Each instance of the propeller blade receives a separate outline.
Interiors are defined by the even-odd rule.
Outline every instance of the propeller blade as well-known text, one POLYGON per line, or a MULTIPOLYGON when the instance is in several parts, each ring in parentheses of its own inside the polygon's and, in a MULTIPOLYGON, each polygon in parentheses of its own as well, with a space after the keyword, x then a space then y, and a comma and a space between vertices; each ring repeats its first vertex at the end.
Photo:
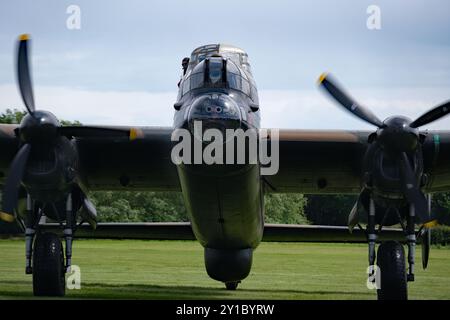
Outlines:
POLYGON ((421 191, 419 187, 413 170, 407 155, 404 151, 403 153, 402 151, 400 161, 400 174, 403 192, 405 197, 410 203, 414 204, 415 209, 415 213, 421 223, 426 225, 433 222, 435 219, 428 214, 428 202, 425 196, 421 191))
POLYGON ((88 222, 92 229, 95 230, 97 227, 97 211, 93 203, 88 199, 86 195, 84 195, 84 200, 83 198, 82 206, 80 211, 80 215, 84 221, 88 222))
POLYGON ((129 137, 131 141, 137 137, 136 129, 132 128, 133 129, 106 128, 104 127, 82 126, 64 126, 58 128, 60 134, 66 136, 70 138, 74 137, 87 138, 106 138, 125 137, 129 137))
POLYGON ((28 52, 28 48, 29 36, 25 34, 20 36, 19 41, 18 47, 17 70, 18 79, 20 92, 24 103, 29 113, 32 114, 35 110, 33 91, 30 70, 28 52))
POLYGON ((369 202, 370 193, 368 189, 364 187, 361 191, 357 199, 357 200, 351 210, 348 219, 348 225, 350 233, 352 233, 354 228, 359 222, 361 217, 366 214, 365 212, 364 205, 368 200, 369 202))
POLYGON ((14 214, 17 204, 19 187, 22 180, 26 165, 30 152, 31 148, 31 144, 24 144, 20 149, 13 160, 10 169, 8 176, 6 180, 2 195, 2 211, 0 215, 2 219, 10 222, 14 220, 14 214))
POLYGON ((421 116, 414 121, 410 124, 410 127, 415 128, 425 125, 437 120, 446 115, 450 112, 450 101, 448 101, 432 109, 421 116))
MULTIPOLYGON (((425 226, 424 226, 419 234, 421 239, 422 259, 422 265, 424 270, 426 269, 428 265, 430 249, 431 245, 431 229, 425 226)), ((428 194, 427 198, 428 210, 429 214, 431 211, 431 194, 428 194)))
POLYGON ((349 232, 352 233, 355 226, 357 225, 358 221, 358 202, 360 201, 357 201, 352 208, 348 217, 348 222, 349 232))
POLYGON ((368 109, 364 107, 359 104, 342 89, 338 86, 336 81, 329 75, 325 73, 320 76, 318 81, 319 85, 321 85, 337 102, 354 115, 363 120, 378 127, 383 127, 382 121, 368 109))
POLYGON ((431 242, 431 229, 425 228, 422 231, 421 237, 422 241, 421 240, 422 256, 422 265, 424 270, 427 268, 429 257, 431 242))

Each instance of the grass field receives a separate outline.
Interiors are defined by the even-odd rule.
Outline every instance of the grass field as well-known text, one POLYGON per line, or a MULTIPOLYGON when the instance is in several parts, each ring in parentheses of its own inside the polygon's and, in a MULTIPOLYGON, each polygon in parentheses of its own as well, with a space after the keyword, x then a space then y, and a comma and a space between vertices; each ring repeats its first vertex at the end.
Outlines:
MULTIPOLYGON (((197 242, 189 241, 84 240, 76 240, 74 247, 74 255, 73 264, 81 266, 81 290, 67 290, 66 298, 137 299, 376 299, 376 293, 366 288, 367 245, 352 244, 278 243, 262 243, 255 252, 253 267, 250 275, 235 292, 225 291, 223 284, 210 279, 206 273, 203 261, 203 249, 197 242)), ((432 248, 428 271, 423 271, 421 267, 420 247, 418 247, 416 281, 408 286, 410 299, 450 299, 450 248, 432 248)), ((31 276, 24 274, 24 240, 0 240, 0 299, 21 298, 33 298, 31 276)))

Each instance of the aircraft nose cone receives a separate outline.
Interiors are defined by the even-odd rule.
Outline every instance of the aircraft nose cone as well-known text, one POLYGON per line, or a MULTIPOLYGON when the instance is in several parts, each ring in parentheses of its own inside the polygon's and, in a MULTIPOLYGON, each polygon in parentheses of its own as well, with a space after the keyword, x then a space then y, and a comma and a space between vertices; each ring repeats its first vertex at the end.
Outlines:
POLYGON ((241 116, 239 108, 234 100, 228 96, 223 94, 212 94, 199 97, 198 99, 194 101, 190 108, 188 119, 190 131, 193 131, 195 124, 198 128, 200 123, 203 131, 210 129, 219 129, 225 137, 226 129, 238 129, 241 125, 241 116))

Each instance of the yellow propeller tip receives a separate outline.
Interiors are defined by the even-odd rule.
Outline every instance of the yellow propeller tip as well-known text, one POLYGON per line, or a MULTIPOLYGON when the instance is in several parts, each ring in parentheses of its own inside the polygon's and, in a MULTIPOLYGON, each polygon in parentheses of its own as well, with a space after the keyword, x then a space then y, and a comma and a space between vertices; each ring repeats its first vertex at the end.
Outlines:
POLYGON ((325 80, 328 75, 329 74, 325 72, 323 73, 322 73, 318 79, 318 84, 320 84, 325 80))
POLYGON ((14 215, 13 215, 3 212, 0 211, 0 219, 6 222, 13 222, 15 219, 14 215))
POLYGON ((141 137, 143 136, 142 131, 136 128, 132 128, 130 129, 129 138, 131 141, 141 137))
POLYGON ((30 39, 30 35, 28 34, 23 34, 19 36, 19 40, 22 41, 26 41, 30 39))
POLYGON ((437 226, 438 225, 438 221, 436 220, 432 220, 432 221, 425 223, 424 226, 425 227, 429 229, 437 226))

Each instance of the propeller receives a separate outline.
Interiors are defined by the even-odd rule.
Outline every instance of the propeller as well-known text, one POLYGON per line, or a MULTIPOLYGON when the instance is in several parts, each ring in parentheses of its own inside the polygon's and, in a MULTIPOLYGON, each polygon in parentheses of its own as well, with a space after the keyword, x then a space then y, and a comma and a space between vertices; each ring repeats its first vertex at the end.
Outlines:
POLYGON ((17 69, 17 73, 20 92, 24 103, 29 113, 31 114, 35 111, 34 98, 31 78, 29 62, 28 55, 28 51, 29 35, 24 34, 20 36, 18 46, 17 69))
POLYGON ((5 183, 2 198, 2 209, 0 212, 0 219, 10 222, 15 220, 14 214, 17 204, 19 188, 24 175, 28 160, 32 150, 44 152, 53 146, 61 135, 70 138, 105 138, 128 137, 132 140, 136 138, 139 134, 137 129, 122 129, 86 126, 62 126, 57 118, 50 112, 42 110, 36 110, 34 99, 32 81, 30 72, 29 51, 29 44, 30 40, 29 36, 24 34, 20 36, 17 48, 17 79, 20 93, 28 113, 23 119, 16 133, 20 140, 21 146, 18 152, 12 161, 9 173, 5 183))
POLYGON ((417 128, 437 120, 450 113, 450 101, 444 103, 432 109, 413 121, 405 117, 397 116, 388 118, 382 122, 379 118, 368 109, 357 102, 349 95, 345 92, 333 77, 325 73, 319 77, 318 83, 327 92, 343 107, 351 113, 362 120, 378 127, 376 135, 382 145, 392 154, 396 155, 400 171, 400 179, 402 192, 404 196, 410 203, 414 204, 416 214, 420 222, 429 227, 435 224, 435 219, 428 215, 428 208, 427 201, 421 190, 415 174, 407 154, 415 151, 419 143, 419 132, 417 128))
POLYGON ((431 229, 427 228, 423 228, 421 235, 422 261, 422 265, 424 270, 427 268, 428 264, 430 251, 431 243, 431 229))
POLYGON ((410 124, 411 127, 416 128, 427 124, 433 122, 450 113, 450 101, 448 101, 432 109, 421 116, 410 124))
POLYGON ((17 191, 20 185, 24 172, 25 168, 31 149, 31 144, 24 144, 14 158, 7 178, 3 192, 3 197, 2 202, 3 208, 3 212, 8 213, 13 213, 15 207, 17 203, 18 195, 17 191))
POLYGON ((319 77, 319 82, 335 100, 347 110, 359 118, 363 120, 380 128, 383 127, 382 121, 367 108, 359 104, 351 97, 340 88, 335 82, 330 79, 332 77, 329 75, 324 73, 319 77))
MULTIPOLYGON (((342 106, 354 115, 363 120, 380 128, 383 128, 387 126, 385 122, 383 122, 367 108, 358 103, 344 91, 333 77, 327 73, 323 73, 319 78, 318 83, 342 106)), ((448 101, 430 110, 407 125, 411 128, 417 128, 435 121, 450 113, 450 101, 448 101)))

